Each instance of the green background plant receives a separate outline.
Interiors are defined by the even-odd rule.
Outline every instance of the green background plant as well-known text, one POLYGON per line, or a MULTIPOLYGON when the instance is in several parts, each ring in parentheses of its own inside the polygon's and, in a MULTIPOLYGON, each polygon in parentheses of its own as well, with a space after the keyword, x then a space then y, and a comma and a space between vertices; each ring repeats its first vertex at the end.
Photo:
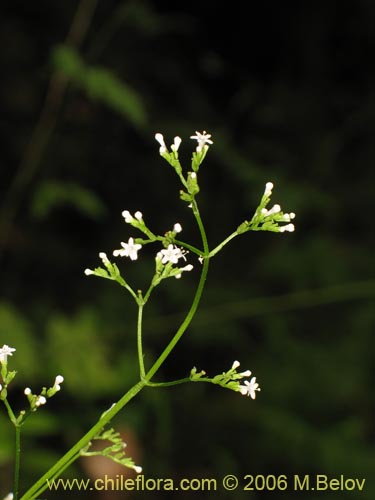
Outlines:
MULTIPOLYGON (((218 241, 238 223, 251 216, 265 182, 271 179, 277 187, 278 201, 298 214, 298 230, 292 235, 253 233, 236 240, 217 257, 200 312, 162 375, 167 379, 187 374, 192 363, 216 374, 238 357, 256 373, 263 390, 255 404, 205 384, 144 392, 117 421, 131 427, 142 445, 142 465, 150 476, 220 476, 229 473, 321 473, 368 478, 364 499, 374 497, 373 412, 374 407, 372 310, 374 289, 371 272, 370 170, 373 108, 371 102, 366 49, 373 41, 369 26, 371 1, 327 2, 253 5, 251 15, 245 15, 245 4, 232 11, 209 1, 199 7, 152 1, 13 2, 5 0, 1 6, 1 200, 0 218, 1 262, 0 342, 17 346, 16 370, 20 403, 25 385, 37 386, 61 372, 65 379, 62 393, 27 424, 22 483, 29 484, 60 456, 137 375, 134 310, 117 287, 95 285, 83 275, 83 269, 96 258, 97 251, 115 248, 126 228, 119 214, 124 209, 156 215, 160 231, 187 217, 184 205, 177 197, 178 182, 155 154, 154 132, 187 137, 196 129, 212 132, 215 142, 201 174, 202 208, 210 241, 218 241), (69 57, 86 69, 77 81, 69 63, 69 57), (64 48, 65 59, 55 55, 64 48)), ((197 277, 192 273, 180 282, 171 281, 153 296, 145 322, 149 356, 156 358, 183 315, 197 277)), ((12 451, 7 421, 0 415, 1 493, 7 493, 12 451)), ((147 268, 134 270, 134 276, 146 283, 150 272, 147 268)), ((186 239, 199 241, 195 229, 183 226, 186 239)), ((69 473, 87 475, 81 468, 69 473)))

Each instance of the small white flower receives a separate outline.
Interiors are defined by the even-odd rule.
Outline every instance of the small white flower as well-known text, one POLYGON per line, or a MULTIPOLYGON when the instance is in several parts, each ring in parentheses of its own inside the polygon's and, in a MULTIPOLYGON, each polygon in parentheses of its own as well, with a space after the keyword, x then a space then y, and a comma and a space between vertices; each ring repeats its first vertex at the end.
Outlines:
POLYGON ((173 231, 176 233, 180 233, 182 230, 182 226, 178 223, 176 223, 173 228, 173 231))
POLYGON ((179 269, 180 273, 175 276, 176 279, 180 279, 182 274, 182 272, 189 271, 191 271, 193 269, 193 265, 190 264, 184 267, 179 269))
POLYGON ((255 399, 256 395, 256 391, 260 391, 259 385, 256 381, 256 377, 252 377, 250 381, 244 381, 245 385, 241 386, 240 384, 240 391, 242 395, 246 395, 252 397, 250 398, 255 399))
POLYGON ((295 218, 295 213, 291 212, 292 213, 284 213, 283 220, 284 218, 284 221, 288 222, 293 219, 295 218))
POLYGON ((26 396, 31 394, 32 392, 30 388, 28 386, 26 389, 25 387, 24 393, 26 396))
POLYGON ((179 259, 181 258, 185 258, 182 250, 172 244, 169 244, 167 249, 164 249, 159 252, 158 251, 158 256, 162 258, 162 264, 165 264, 169 262, 174 263, 172 264, 177 264, 179 259))
POLYGON ((163 153, 167 152, 167 148, 165 144, 163 135, 160 133, 156 133, 155 136, 156 141, 160 144, 159 153, 161 154, 165 154, 163 153))
POLYGON ((180 137, 176 136, 174 139, 174 143, 171 146, 172 151, 177 152, 182 141, 180 137))
POLYGON ((35 406, 39 407, 40 406, 45 404, 47 400, 46 399, 45 397, 40 395, 41 396, 38 396, 35 402, 35 406))
POLYGON ((268 216, 276 214, 280 212, 281 210, 281 209, 280 205, 276 204, 270 209, 268 211, 266 208, 262 208, 261 210, 261 214, 265 216, 268 216))
POLYGON ((3 500, 13 500, 14 496, 12 492, 10 494, 9 492, 3 500))
POLYGON ((0 383, 0 392, 2 389, 2 385, 0 383))
POLYGON ((269 197, 272 193, 272 190, 274 186, 272 182, 267 182, 265 187, 264 196, 265 196, 269 197))
POLYGON ((142 471, 142 467, 140 466, 134 465, 133 468, 137 473, 141 473, 142 471))
POLYGON ((284 231, 290 232, 294 232, 295 228, 294 224, 288 224, 284 226, 281 226, 279 229, 280 232, 286 232, 284 231))
POLYGON ((281 211, 281 208, 279 204, 275 204, 269 211, 268 209, 268 215, 270 215, 278 213, 281 211))
POLYGON ((141 221, 143 217, 143 216, 142 212, 138 211, 136 213, 135 211, 134 217, 139 221, 141 221))
POLYGON ((99 258, 102 260, 103 264, 108 264, 109 262, 109 260, 105 252, 100 252, 99 254, 99 258))
POLYGON ((15 348, 12 348, 7 345, 4 344, 2 348, 0 350, 0 362, 5 363, 7 363, 7 358, 8 356, 12 356, 13 354, 16 350, 15 348))
POLYGON ((134 219, 133 217, 128 210, 124 210, 122 213, 122 215, 124 218, 126 223, 131 223, 134 219))
POLYGON ((234 370, 236 369, 240 366, 240 362, 236 360, 235 360, 232 365, 232 368, 230 369, 234 370))
POLYGON ((213 145, 213 141, 209 138, 211 138, 211 134, 207 134, 207 132, 203 130, 203 133, 196 131, 196 135, 189 137, 198 141, 198 145, 196 149, 197 152, 201 152, 204 146, 207 145, 213 145))
POLYGON ((114 256, 124 256, 128 257, 132 260, 137 260, 138 256, 137 254, 138 252, 142 247, 142 246, 143 245, 134 243, 134 239, 133 238, 129 238, 128 243, 121 242, 121 244, 123 248, 118 250, 114 250, 113 253, 114 256))
POLYGON ((86 268, 84 272, 85 275, 90 276, 88 275, 93 275, 94 273, 94 271, 90 269, 86 268))
POLYGON ((60 385, 64 380, 64 377, 60 375, 57 375, 55 379, 54 385, 53 387, 56 391, 60 391, 61 388, 60 385))

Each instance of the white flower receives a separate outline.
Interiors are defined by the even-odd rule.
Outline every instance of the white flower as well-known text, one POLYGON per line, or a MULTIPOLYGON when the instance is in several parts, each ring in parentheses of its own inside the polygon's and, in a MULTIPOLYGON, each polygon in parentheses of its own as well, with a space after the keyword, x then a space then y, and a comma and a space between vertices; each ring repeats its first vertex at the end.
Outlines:
POLYGON ((177 264, 179 259, 181 258, 185 258, 182 250, 172 244, 169 244, 167 249, 164 249, 159 252, 158 251, 158 256, 160 256, 162 260, 162 264, 166 264, 166 263, 170 262, 174 264, 177 264))
POLYGON ((176 136, 174 139, 174 143, 171 146, 172 151, 177 152, 182 141, 180 137, 176 136))
POLYGON ((264 196, 265 196, 269 197, 272 193, 272 190, 274 186, 272 182, 267 182, 265 187, 264 196))
POLYGON ((162 154, 166 153, 167 152, 167 148, 165 144, 163 135, 160 133, 156 133, 155 136, 156 141, 160 144, 159 153, 162 154))
POLYGON ((114 250, 113 253, 114 256, 123 256, 130 257, 131 260, 137 260, 138 257, 137 252, 142 248, 142 244, 135 244, 133 238, 129 238, 128 243, 121 242, 121 244, 123 248, 118 250, 114 250))
POLYGON ((173 228, 173 231, 176 233, 180 233, 182 230, 182 226, 178 223, 176 223, 173 228))
POLYGON ((130 212, 127 210, 125 210, 122 212, 122 216, 124 217, 126 223, 130 223, 134 220, 133 216, 131 216, 130 212))
POLYGON ((0 383, 0 392, 2 389, 2 385, 0 383))
POLYGON ((109 262, 109 260, 105 252, 100 252, 99 254, 99 258, 102 260, 103 264, 108 264, 109 262))
MULTIPOLYGON (((236 374, 241 376, 241 378, 247 377, 251 375, 251 371, 250 370, 246 370, 246 371, 239 373, 236 374)), ((235 360, 232 365, 232 370, 236 370, 240 365, 240 362, 236 360, 235 360)))
POLYGON ((197 149, 196 147, 197 152, 201 152, 204 146, 213 144, 213 141, 209 138, 211 138, 211 134, 207 134, 207 132, 203 130, 203 133, 196 131, 196 135, 189 137, 193 139, 197 140, 198 144, 197 149))
POLYGON ((10 494, 9 492, 3 500, 13 500, 14 496, 12 492, 10 494))
POLYGON ((279 229, 280 232, 286 232, 284 231, 292 232, 296 229, 295 228, 294 224, 288 224, 284 226, 281 226, 279 229))
POLYGON ((41 396, 38 396, 35 402, 35 406, 39 407, 40 406, 45 404, 47 400, 46 399, 45 397, 40 395, 41 396))
POLYGON ((60 385, 64 380, 64 377, 60 375, 57 375, 55 379, 54 385, 53 388, 56 391, 60 391, 61 388, 60 385))
POLYGON ((241 394, 249 396, 253 399, 255 399, 256 395, 256 391, 260 391, 259 385, 256 381, 256 377, 252 377, 250 381, 245 380, 244 383, 246 385, 241 385, 239 386, 241 394))
POLYGON ((281 208, 279 204, 275 204, 269 211, 268 209, 268 215, 270 215, 278 213, 281 211, 281 208))
POLYGON ((26 396, 30 395, 32 392, 30 388, 28 386, 26 389, 25 387, 24 393, 26 396))
POLYGON ((284 213, 283 217, 284 221, 288 222, 293 219, 295 218, 295 213, 291 212, 292 213, 284 213))
POLYGON ((273 215, 278 213, 282 210, 281 209, 280 205, 276 204, 270 209, 268 211, 266 208, 262 208, 261 211, 262 215, 267 216, 273 215))
POLYGON ((132 216, 128 210, 124 210, 122 213, 122 215, 124 218, 126 223, 130 223, 130 224, 136 219, 139 221, 141 221, 143 217, 143 216, 142 212, 138 211, 135 212, 134 217, 132 216))
POLYGON ((2 348, 0 350, 0 362, 5 363, 7 363, 7 358, 8 356, 12 356, 13 354, 16 350, 15 348, 12 348, 7 345, 4 344, 2 348))
POLYGON ((142 471, 142 467, 140 466, 134 465, 133 468, 137 473, 141 473, 142 471))
POLYGON ((93 275, 94 273, 94 271, 88 268, 86 268, 84 272, 85 275, 90 276, 88 275, 93 275))
POLYGON ((180 279, 181 277, 181 273, 187 271, 191 271, 193 269, 193 265, 190 264, 184 267, 179 269, 180 273, 175 276, 176 279, 180 279))

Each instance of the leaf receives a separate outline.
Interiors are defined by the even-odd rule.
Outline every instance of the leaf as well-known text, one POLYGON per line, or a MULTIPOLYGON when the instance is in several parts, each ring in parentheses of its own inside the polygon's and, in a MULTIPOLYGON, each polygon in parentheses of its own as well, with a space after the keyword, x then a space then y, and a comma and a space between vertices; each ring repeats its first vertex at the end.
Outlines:
POLYGON ((41 219, 46 218, 52 210, 60 206, 64 206, 69 205, 73 207, 83 214, 93 219, 97 219, 103 216, 106 211, 105 205, 97 196, 94 192, 77 184, 73 183, 52 181, 47 181, 40 184, 35 193, 32 203, 31 210, 34 216, 41 219))
POLYGON ((87 65, 81 58, 79 54, 73 49, 64 45, 60 45, 54 49, 52 56, 52 60, 56 69, 62 73, 74 84, 85 91, 90 98, 103 102, 116 111, 123 115, 137 128, 144 126, 147 121, 145 108, 139 93, 130 86, 119 79, 111 70, 101 67, 87 65))

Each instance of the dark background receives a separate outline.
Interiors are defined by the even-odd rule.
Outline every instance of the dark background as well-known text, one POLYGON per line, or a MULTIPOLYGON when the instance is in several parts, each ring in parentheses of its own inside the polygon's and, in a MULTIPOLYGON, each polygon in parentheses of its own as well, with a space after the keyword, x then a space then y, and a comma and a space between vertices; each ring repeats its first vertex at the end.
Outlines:
MULTIPOLYGON (((145 389, 114 422, 133 443, 131 448, 148 477, 215 477, 251 474, 322 474, 367 479, 364 493, 321 492, 318 498, 374 498, 374 372, 372 224, 374 104, 373 93, 373 2, 369 0, 284 2, 193 2, 73 0, 61 2, 4 0, 0 7, 0 174, 0 343, 18 348, 10 362, 19 372, 10 397, 18 409, 24 404, 23 388, 28 385, 35 390, 50 383, 58 372, 65 376, 63 391, 29 421, 24 430, 22 488, 26 488, 92 425, 100 413, 136 381, 135 306, 118 286, 83 275, 84 268, 98 265, 98 251, 110 252, 135 232, 123 223, 121 210, 141 210, 152 228, 161 234, 178 221, 184 226, 184 239, 198 242, 196 230, 184 203, 179 200, 177 179, 172 169, 159 157, 154 132, 163 132, 169 146, 176 134, 182 137, 181 155, 188 169, 195 130, 209 130, 214 141, 200 173, 200 204, 212 248, 252 214, 268 180, 275 183, 272 201, 297 214, 295 234, 249 233, 237 239, 213 260, 201 309, 190 329, 158 375, 159 380, 184 377, 194 365, 213 375, 229 368, 235 358, 254 372, 262 388, 255 402, 211 385, 195 384, 167 389, 145 389)), ((199 273, 193 271, 178 281, 164 282, 147 308, 145 323, 146 364, 156 357, 176 329, 193 296, 199 273)), ((0 415, 0 494, 10 491, 13 433, 3 410, 0 415)), ((190 498, 290 498, 295 492, 239 491, 195 494, 190 498)), ((152 260, 143 259, 122 268, 135 287, 144 287, 152 271, 152 260)), ((103 476, 82 461, 69 470, 69 476, 103 476)), ((65 498, 74 495, 60 492, 41 497, 65 498)), ((137 493, 133 498, 148 498, 151 493, 137 493)))

